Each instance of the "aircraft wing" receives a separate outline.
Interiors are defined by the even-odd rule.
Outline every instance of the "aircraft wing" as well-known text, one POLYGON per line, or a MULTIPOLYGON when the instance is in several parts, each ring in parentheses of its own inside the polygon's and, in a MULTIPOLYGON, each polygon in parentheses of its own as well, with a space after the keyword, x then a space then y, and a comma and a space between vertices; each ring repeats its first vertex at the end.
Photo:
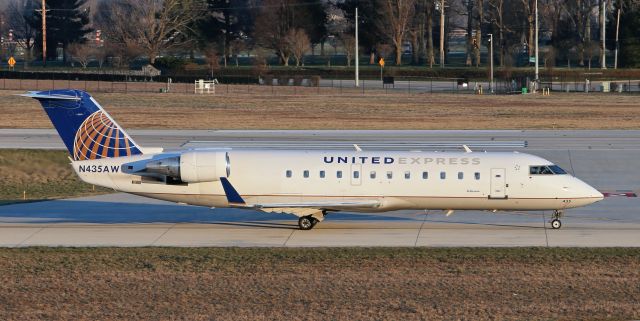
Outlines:
POLYGON ((381 202, 377 199, 339 200, 335 201, 307 202, 281 203, 267 203, 247 204, 231 184, 227 178, 221 177, 221 181, 228 201, 231 206, 238 207, 258 209, 269 212, 284 212, 298 215, 291 211, 295 209, 300 210, 308 209, 309 211, 330 210, 337 210, 353 208, 375 208, 380 206, 381 202))

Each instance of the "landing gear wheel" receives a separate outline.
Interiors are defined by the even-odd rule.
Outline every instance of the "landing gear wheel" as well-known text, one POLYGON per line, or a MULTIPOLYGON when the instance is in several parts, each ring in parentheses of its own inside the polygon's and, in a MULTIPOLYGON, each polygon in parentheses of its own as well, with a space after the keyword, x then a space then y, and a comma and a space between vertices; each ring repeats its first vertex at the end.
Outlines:
POLYGON ((300 230, 310 230, 317 224, 318 220, 310 216, 302 216, 304 217, 300 217, 298 222, 300 230))
POLYGON ((551 227, 554 229, 560 229, 562 225, 560 219, 563 215, 565 213, 561 210, 554 210, 552 216, 551 227))

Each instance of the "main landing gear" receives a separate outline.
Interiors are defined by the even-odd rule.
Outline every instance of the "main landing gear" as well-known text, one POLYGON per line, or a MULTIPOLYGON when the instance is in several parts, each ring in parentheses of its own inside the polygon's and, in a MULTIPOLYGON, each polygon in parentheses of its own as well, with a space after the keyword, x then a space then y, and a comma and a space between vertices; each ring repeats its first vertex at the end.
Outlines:
POLYGON ((326 215, 326 211, 322 211, 313 214, 299 217, 298 223, 300 230, 311 230, 318 223, 323 220, 325 215, 326 215))
POLYGON ((302 216, 304 217, 300 217, 298 222, 300 230, 311 230, 319 221, 315 218, 311 216, 302 216))
POLYGON ((559 210, 554 210, 552 217, 552 219, 550 223, 552 228, 555 229, 560 229, 562 225, 560 218, 562 217, 563 213, 563 211, 559 210))

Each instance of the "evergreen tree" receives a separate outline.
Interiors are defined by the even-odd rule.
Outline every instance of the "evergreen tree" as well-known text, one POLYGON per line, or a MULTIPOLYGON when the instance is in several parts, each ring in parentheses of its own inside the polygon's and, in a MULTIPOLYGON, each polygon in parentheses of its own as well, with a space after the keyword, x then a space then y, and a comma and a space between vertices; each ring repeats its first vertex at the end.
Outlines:
POLYGON ((336 3, 336 6, 343 11, 344 17, 346 18, 348 27, 345 31, 350 34, 354 34, 355 18, 355 8, 358 7, 359 31, 359 46, 363 47, 367 53, 371 55, 370 63, 375 63, 374 56, 376 50, 376 46, 381 42, 384 37, 384 33, 380 31, 376 22, 380 17, 375 6, 375 1, 345 0, 346 1, 336 3))
POLYGON ((238 0, 234 1, 224 0, 207 0, 207 15, 201 19, 194 21, 192 29, 193 33, 191 36, 197 41, 200 48, 211 47, 212 44, 218 48, 219 52, 227 58, 231 56, 231 42, 237 39, 246 40, 247 35, 251 33, 253 26, 253 18, 251 14, 251 7, 248 0, 238 0))
MULTIPOLYGON (((47 47, 47 59, 56 59, 57 55, 57 48, 60 43, 63 49, 64 60, 67 61, 67 48, 70 43, 83 43, 85 40, 85 35, 93 30, 87 26, 90 20, 88 6, 85 6, 86 0, 49 0, 46 2, 47 8, 47 35, 46 39, 47 47)), ((36 49, 42 54, 42 17, 40 12, 35 12, 30 22, 33 28, 37 30, 36 37, 36 49)))
POLYGON ((299 2, 301 6, 305 7, 307 14, 305 18, 299 26, 304 29, 308 35, 312 44, 322 44, 326 39, 328 35, 327 25, 328 21, 327 4, 320 1, 312 0, 303 0, 299 2))

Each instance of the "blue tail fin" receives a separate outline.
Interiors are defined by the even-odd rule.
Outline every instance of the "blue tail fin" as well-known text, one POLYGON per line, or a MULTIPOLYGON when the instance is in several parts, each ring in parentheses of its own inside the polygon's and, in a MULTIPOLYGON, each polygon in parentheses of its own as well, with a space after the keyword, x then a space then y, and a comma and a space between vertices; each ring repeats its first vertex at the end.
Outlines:
POLYGON ((111 117, 88 93, 78 90, 50 90, 52 91, 30 92, 22 96, 34 98, 40 102, 59 134, 74 160, 83 160, 127 156, 142 154, 141 148, 122 129, 111 117))

